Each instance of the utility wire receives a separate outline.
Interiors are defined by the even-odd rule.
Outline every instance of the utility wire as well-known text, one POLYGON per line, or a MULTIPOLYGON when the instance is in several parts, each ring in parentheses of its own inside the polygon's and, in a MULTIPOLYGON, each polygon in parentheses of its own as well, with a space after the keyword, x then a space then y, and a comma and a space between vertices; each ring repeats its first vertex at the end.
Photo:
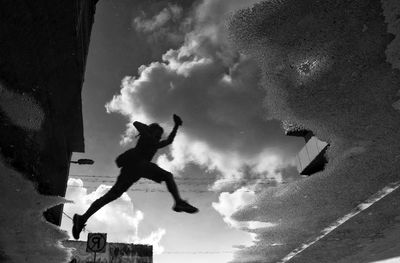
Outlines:
POLYGON ((226 250, 228 251, 224 251, 222 250, 220 251, 166 251, 161 254, 161 255, 166 254, 229 254, 237 252, 238 251, 231 250, 233 251, 226 250))
MULTIPOLYGON (((176 181, 177 185, 188 185, 199 186, 210 185, 214 183, 212 182, 182 182, 176 181)), ((114 180, 83 180, 84 182, 91 183, 113 183, 116 181, 114 180)), ((135 185, 159 185, 158 183, 154 182, 135 182, 135 185)), ((258 185, 264 185, 273 184, 273 182, 257 182, 258 185)), ((240 181, 231 181, 234 182, 240 183, 240 181)))
MULTIPOLYGON (((212 182, 206 183, 208 182, 177 182, 178 185, 205 185, 212 184, 212 182)), ((91 183, 113 183, 117 181, 115 180, 86 180, 85 178, 84 182, 91 183)), ((158 185, 158 183, 154 182, 135 182, 135 185, 158 185)))
MULTIPOLYGON (((181 180, 186 181, 184 180, 202 181, 209 180, 211 181, 219 179, 215 177, 202 177, 190 178, 174 177, 176 181, 177 180, 181 180)), ((70 175, 70 177, 77 178, 103 178, 108 179, 112 178, 116 178, 119 176, 107 176, 89 175, 70 175)))
MULTIPOLYGON (((214 177, 210 177, 204 178, 205 177, 193 178, 180 178, 175 178, 177 185, 199 186, 203 188, 207 186, 212 185, 218 179, 214 177)), ((108 176, 86 175, 71 175, 69 176, 81 179, 86 183, 110 184, 114 184, 118 177, 116 176, 108 176)), ((170 192, 164 189, 154 188, 131 188, 127 190, 131 192, 162 193, 168 193, 170 192)), ((180 192, 192 193, 203 194, 213 192, 209 190, 189 189, 181 189, 180 192)), ((265 178, 262 182, 254 180, 255 185, 273 185, 277 183, 270 178, 265 178)), ((150 181, 135 182, 134 185, 145 186, 159 186, 159 184, 155 182, 150 181)), ((99 186, 93 186, 89 185, 81 186, 68 185, 68 187, 73 187, 77 188, 79 187, 89 189, 95 189, 99 186)), ((240 183, 244 182, 241 180, 229 179, 231 180, 222 180, 225 182, 240 183)), ((247 190, 244 192, 260 192, 258 191, 253 191, 247 190)), ((288 182, 281 182, 278 184, 285 184, 288 182)))
MULTIPOLYGON (((137 192, 154 192, 169 193, 169 191, 160 189, 148 189, 150 188, 144 189, 139 188, 135 188, 133 189, 129 189, 126 191, 137 192)), ((209 193, 212 191, 204 190, 198 190, 194 189, 192 190, 182 189, 184 190, 179 190, 179 192, 198 193, 209 193)), ((70 185, 67 187, 79 188, 96 189, 99 187, 93 186, 79 186, 70 185)))
MULTIPOLYGON (((174 177, 175 181, 181 184, 187 184, 191 183, 196 184, 207 184, 212 183, 220 179, 214 177, 212 178, 186 178, 174 177)), ((86 175, 69 175, 74 178, 81 179, 84 181, 90 182, 94 182, 101 181, 98 179, 105 179, 104 182, 113 182, 119 177, 113 176, 106 176, 86 175), (112 180, 114 181, 108 181, 108 179, 112 180)), ((254 180, 263 180, 263 182, 259 182, 257 183, 262 184, 275 183, 274 179, 270 178, 258 178, 254 180)), ((225 182, 243 182, 243 179, 221 179, 225 182)), ((139 182, 139 184, 142 183, 142 184, 146 184, 146 182, 139 182)))
MULTIPOLYGON (((141 189, 138 188, 134 189, 129 189, 125 192, 138 192, 155 193, 153 192, 162 193, 168 193, 169 195, 169 191, 160 189, 141 189)), ((213 193, 212 191, 206 190, 198 190, 194 189, 192 190, 188 190, 182 189, 184 190, 179 190, 179 192, 184 193, 189 193, 202 194, 213 193)), ((97 187, 91 186, 87 186, 83 187, 79 186, 69 186, 67 187, 82 188, 93 189, 97 189, 97 187)), ((251 193, 256 193, 260 191, 254 191, 246 190, 242 192, 251 193)))
POLYGON ((69 215, 64 212, 63 213, 64 215, 72 221, 73 219, 73 218, 69 216, 69 215))

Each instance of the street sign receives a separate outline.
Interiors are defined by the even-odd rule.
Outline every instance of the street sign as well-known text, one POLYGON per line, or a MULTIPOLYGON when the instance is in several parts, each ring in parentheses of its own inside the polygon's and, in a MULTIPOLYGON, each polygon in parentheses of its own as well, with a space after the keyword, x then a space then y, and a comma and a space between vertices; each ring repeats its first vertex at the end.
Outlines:
POLYGON ((90 233, 88 234, 87 243, 86 252, 103 253, 105 253, 106 247, 107 242, 106 241, 107 234, 105 233, 90 233))

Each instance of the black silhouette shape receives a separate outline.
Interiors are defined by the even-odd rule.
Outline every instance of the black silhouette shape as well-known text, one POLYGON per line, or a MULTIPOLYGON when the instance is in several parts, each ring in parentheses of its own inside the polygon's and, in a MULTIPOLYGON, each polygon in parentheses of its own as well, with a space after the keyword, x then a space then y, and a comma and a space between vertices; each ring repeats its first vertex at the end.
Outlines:
POLYGON ((116 160, 117 166, 121 168, 120 174, 116 182, 110 190, 104 195, 92 203, 88 210, 82 215, 75 214, 73 217, 73 226, 72 231, 74 239, 79 239, 79 235, 88 219, 96 212, 104 206, 120 197, 125 192, 129 189, 131 185, 143 177, 159 183, 165 181, 169 192, 170 192, 175 202, 173 210, 177 212, 196 213, 199 211, 196 207, 192 206, 181 198, 172 173, 165 170, 153 163, 151 161, 158 149, 170 145, 173 141, 177 133, 178 127, 182 125, 182 121, 180 117, 174 114, 173 119, 175 124, 173 129, 166 140, 161 140, 163 129, 159 124, 155 123, 148 125, 135 121, 133 124, 139 132, 139 138, 135 147, 130 149, 118 156, 116 160))

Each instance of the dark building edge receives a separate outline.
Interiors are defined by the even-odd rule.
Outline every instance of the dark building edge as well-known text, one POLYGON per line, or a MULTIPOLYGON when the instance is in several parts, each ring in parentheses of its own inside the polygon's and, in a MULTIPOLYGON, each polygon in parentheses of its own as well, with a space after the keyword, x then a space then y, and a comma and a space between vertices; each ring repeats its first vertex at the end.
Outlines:
MULTIPOLYGON (((41 194, 48 195, 65 196, 72 152, 84 152, 84 144, 82 106, 81 94, 91 33, 97 0, 4 0, 0 4, 0 84, 6 89, 22 96, 33 98, 38 104, 44 113, 44 122, 39 130, 31 130, 22 128, 15 125, 4 112, 0 110, 0 151, 7 163, 19 171, 27 178, 35 183, 36 187, 41 194)), ((45 216, 48 221, 57 225, 61 224, 62 204, 46 211, 45 216)))

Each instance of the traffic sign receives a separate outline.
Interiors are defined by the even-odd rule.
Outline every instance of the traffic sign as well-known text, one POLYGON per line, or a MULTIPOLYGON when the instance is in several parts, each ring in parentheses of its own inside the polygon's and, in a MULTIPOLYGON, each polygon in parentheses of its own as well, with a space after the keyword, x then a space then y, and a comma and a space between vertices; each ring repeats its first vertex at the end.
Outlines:
POLYGON ((107 234, 105 233, 90 233, 88 234, 87 243, 86 252, 103 253, 105 253, 106 247, 107 241, 106 243, 107 234))

